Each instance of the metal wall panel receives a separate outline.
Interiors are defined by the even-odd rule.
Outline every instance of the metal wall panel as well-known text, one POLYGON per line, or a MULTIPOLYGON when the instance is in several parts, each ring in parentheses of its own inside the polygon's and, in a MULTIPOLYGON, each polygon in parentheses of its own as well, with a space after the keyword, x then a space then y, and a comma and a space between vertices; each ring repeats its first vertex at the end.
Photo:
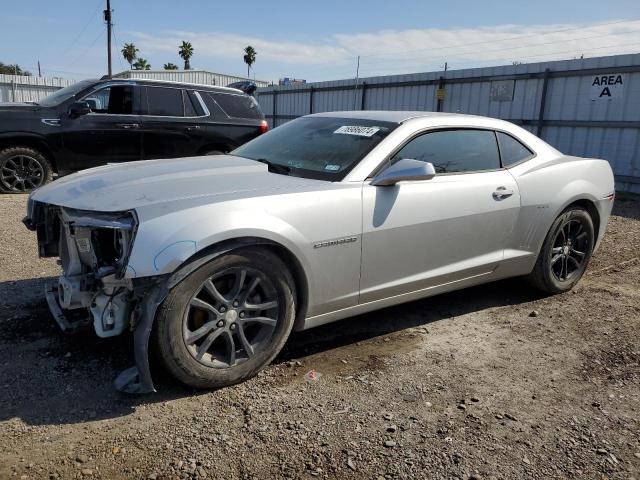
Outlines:
POLYGON ((75 83, 74 81, 58 78, 54 78, 30 76, 21 76, 0 74, 0 102, 23 102, 36 101, 50 94, 59 89, 75 83))
POLYGON ((442 102, 441 111, 482 115, 510 120, 542 138, 566 154, 608 159, 620 181, 618 187, 625 190, 640 192, 640 53, 603 57, 479 68, 442 72, 433 72, 365 78, 359 80, 357 90, 353 79, 313 83, 295 87, 273 86, 259 89, 256 96, 272 126, 277 126, 299 116, 314 112, 349 110, 411 110, 436 111, 438 107, 436 96, 439 78, 444 77, 445 98, 442 102), (592 83, 595 75, 621 73, 624 77, 624 92, 621 97, 604 100, 592 100, 592 83), (492 82, 513 82, 513 95, 506 100, 491 99, 492 82), (542 122, 539 126, 541 107, 543 100, 542 122))

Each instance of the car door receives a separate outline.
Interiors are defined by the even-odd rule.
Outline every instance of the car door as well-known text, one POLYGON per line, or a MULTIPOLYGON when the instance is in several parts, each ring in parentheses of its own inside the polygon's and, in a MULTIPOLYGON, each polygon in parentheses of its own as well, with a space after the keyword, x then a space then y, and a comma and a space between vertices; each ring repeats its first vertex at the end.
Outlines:
POLYGON ((429 181, 401 182, 394 186, 373 186, 367 183, 363 187, 363 237, 360 304, 400 294, 429 288, 492 272, 503 258, 505 245, 515 226, 520 204, 517 184, 509 172, 501 167, 495 131, 475 129, 448 129, 422 133, 408 142, 388 160, 390 164, 404 157, 431 162, 436 170, 436 176, 429 181))
POLYGON ((143 88, 143 106, 144 114, 141 127, 143 138, 144 159, 171 158, 197 155, 203 143, 204 134, 206 125, 203 121, 204 117, 196 112, 191 98, 184 89, 177 87, 153 86, 149 85, 143 88))
POLYGON ((132 84, 115 85, 111 84, 92 92, 80 100, 88 103, 91 108, 90 113, 74 118, 68 115, 64 116, 62 122, 62 153, 70 170, 78 170, 115 162, 138 160, 142 158, 142 137, 140 132, 139 99, 139 90, 132 84))

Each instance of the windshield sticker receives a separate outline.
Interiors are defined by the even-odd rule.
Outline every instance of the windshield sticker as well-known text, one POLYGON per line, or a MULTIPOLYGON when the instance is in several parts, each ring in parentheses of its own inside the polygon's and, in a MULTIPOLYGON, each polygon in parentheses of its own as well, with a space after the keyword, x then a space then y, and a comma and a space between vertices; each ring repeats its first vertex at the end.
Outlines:
POLYGON ((371 137, 380 130, 380 127, 372 126, 373 127, 359 126, 342 126, 333 132, 336 134, 357 135, 355 136, 371 137))
POLYGON ((331 164, 329 164, 325 166, 324 169, 328 171, 336 171, 340 170, 341 166, 339 165, 331 164))

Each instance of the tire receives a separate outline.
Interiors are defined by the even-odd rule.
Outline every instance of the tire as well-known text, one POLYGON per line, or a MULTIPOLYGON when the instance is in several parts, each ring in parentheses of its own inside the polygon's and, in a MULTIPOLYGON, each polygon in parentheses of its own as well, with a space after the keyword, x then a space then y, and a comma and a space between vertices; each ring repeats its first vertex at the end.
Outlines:
POLYGON ((0 151, 0 192, 5 193, 27 193, 51 181, 53 172, 52 166, 46 157, 42 153, 35 149, 28 147, 9 147, 0 151))
POLYGON ((234 251, 212 260, 196 270, 173 288, 159 309, 153 333, 153 345, 161 362, 170 374, 184 384, 198 388, 216 388, 228 386, 247 380, 272 361, 284 346, 295 321, 295 290, 292 276, 280 258, 266 249, 246 248, 234 251), (214 308, 213 313, 208 307, 202 308, 202 301, 214 308), (240 306, 234 306, 233 299, 239 299, 240 306), (269 307, 256 310, 249 307, 269 307), (254 286, 257 276, 260 282, 254 286), (277 307, 270 306, 275 300, 277 307), (214 290, 208 286, 209 280, 214 290))
POLYGON ((225 153, 225 152, 218 150, 209 150, 211 151, 207 151, 202 154, 203 156, 218 155, 224 155, 225 153))
POLYGON ((536 262, 534 269, 527 278, 532 285, 541 290, 551 294, 562 293, 572 289, 575 284, 579 281, 587 267, 590 260, 595 242, 594 228, 591 216, 585 209, 578 207, 571 207, 565 211, 555 220, 546 237, 536 262))

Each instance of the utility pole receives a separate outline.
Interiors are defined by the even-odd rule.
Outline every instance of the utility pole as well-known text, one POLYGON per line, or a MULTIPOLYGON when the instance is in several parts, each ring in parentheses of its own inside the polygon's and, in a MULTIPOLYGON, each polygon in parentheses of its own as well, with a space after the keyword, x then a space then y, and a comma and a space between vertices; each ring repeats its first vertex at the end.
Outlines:
POLYGON ((40 77, 42 76, 41 71, 41 67, 39 59, 37 64, 38 66, 38 76, 40 77))
POLYGON ((112 13, 111 9, 110 0, 106 0, 106 10, 104 10, 104 20, 107 24, 107 48, 108 70, 108 77, 111 78, 112 76, 112 58, 111 53, 112 31, 112 13))

